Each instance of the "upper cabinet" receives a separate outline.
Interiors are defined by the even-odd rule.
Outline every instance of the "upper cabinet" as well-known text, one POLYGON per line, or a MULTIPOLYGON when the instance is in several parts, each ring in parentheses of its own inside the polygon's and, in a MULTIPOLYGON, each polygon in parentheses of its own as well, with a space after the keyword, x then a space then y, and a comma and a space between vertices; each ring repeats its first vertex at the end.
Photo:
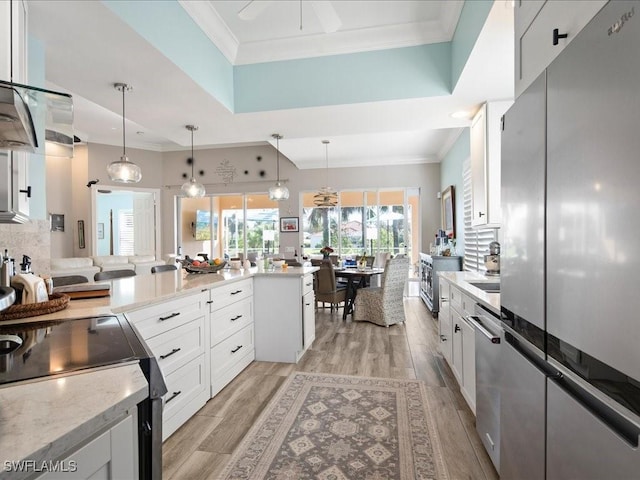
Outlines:
POLYGON ((0 80, 11 81, 18 83, 27 83, 27 16, 26 3, 22 0, 0 1, 0 46, 0 80))
POLYGON ((515 5, 515 92, 516 99, 526 89, 573 39, 577 34, 595 15, 607 2, 606 0, 556 0, 552 1, 536 0, 516 0, 515 5))
POLYGON ((472 227, 499 227, 501 222, 500 201, 500 172, 501 150, 501 117, 512 104, 511 100, 485 103, 472 120, 470 132, 471 176, 472 204, 472 227))

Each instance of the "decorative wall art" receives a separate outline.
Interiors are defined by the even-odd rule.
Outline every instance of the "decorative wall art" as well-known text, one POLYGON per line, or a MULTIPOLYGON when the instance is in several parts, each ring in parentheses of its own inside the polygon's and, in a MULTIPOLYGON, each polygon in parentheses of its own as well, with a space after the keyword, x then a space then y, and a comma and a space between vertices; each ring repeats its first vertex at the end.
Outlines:
POLYGON ((452 184, 442 192, 441 198, 442 206, 441 204, 442 212, 441 216, 442 220, 442 228, 447 234, 453 238, 456 238, 455 229, 455 208, 454 187, 452 184))
POLYGON ((280 232, 299 232, 299 217, 281 217, 280 220, 280 232))

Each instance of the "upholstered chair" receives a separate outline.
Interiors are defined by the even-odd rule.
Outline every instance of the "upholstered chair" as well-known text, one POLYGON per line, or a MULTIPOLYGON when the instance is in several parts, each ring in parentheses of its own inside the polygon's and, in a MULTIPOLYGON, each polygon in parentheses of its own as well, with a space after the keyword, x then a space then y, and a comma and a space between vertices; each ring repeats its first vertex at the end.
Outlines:
POLYGON ((315 294, 316 302, 330 303, 332 312, 334 305, 338 310, 338 305, 346 301, 346 288, 337 286, 336 281, 335 273, 333 265, 330 261, 324 261, 319 265, 320 269, 316 273, 315 294))
POLYGON ((404 256, 398 256, 392 259, 387 260, 382 278, 382 287, 371 287, 359 289, 355 300, 353 321, 367 321, 387 327, 393 324, 404 322, 405 318, 403 298, 405 284, 408 278, 410 259, 404 256))

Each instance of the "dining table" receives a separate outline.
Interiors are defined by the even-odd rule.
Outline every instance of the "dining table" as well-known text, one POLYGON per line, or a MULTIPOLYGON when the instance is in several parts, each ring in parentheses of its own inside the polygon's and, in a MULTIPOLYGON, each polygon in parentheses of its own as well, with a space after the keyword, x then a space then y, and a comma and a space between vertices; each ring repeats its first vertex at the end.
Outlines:
POLYGON ((336 278, 337 277, 347 279, 345 305, 343 311, 343 318, 345 321, 348 315, 353 313, 353 308, 358 289, 366 286, 370 283, 370 279, 376 275, 380 275, 384 272, 384 268, 376 268, 368 267, 363 270, 353 267, 334 268, 336 278))

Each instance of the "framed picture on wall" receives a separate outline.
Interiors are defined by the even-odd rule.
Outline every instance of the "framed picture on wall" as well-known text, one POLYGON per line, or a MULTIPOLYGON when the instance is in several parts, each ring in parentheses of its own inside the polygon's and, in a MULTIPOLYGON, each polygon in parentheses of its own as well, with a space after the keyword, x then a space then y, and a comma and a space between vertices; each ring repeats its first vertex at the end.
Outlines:
POLYGON ((280 220, 280 232, 299 232, 299 217, 281 217, 280 220))
POLYGON ((442 211, 441 215, 442 221, 442 228, 447 234, 449 236, 456 238, 455 227, 455 209, 454 186, 452 185, 444 190, 441 195, 441 205, 442 211))
POLYGON ((82 220, 78 220, 78 245, 79 249, 84 249, 85 247, 85 240, 84 221, 82 220))
POLYGON ((51 230, 53 232, 64 232, 64 214, 50 214, 50 218, 51 230))

